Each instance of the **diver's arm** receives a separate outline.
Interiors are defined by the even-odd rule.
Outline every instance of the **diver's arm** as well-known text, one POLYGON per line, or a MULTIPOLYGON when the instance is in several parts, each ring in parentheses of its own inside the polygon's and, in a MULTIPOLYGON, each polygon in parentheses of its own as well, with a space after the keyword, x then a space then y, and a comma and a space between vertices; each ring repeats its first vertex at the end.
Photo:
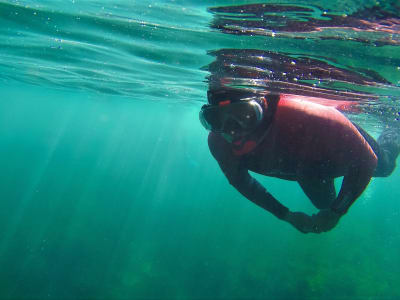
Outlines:
POLYGON ((362 193, 369 183, 373 175, 377 165, 377 158, 367 142, 363 142, 364 150, 354 149, 350 153, 357 153, 356 157, 349 165, 349 167, 343 179, 342 185, 338 196, 331 206, 331 210, 340 215, 344 215, 355 201, 362 193))
POLYGON ((349 168, 348 174, 344 176, 341 188, 338 196, 331 206, 331 210, 340 215, 344 215, 355 201, 362 193, 365 189, 369 183, 371 179, 376 166, 376 160, 369 164, 365 163, 365 166, 361 166, 349 168))
POLYGON ((284 219, 289 211, 288 208, 283 205, 270 194, 256 179, 251 176, 246 169, 241 169, 240 167, 236 170, 233 171, 228 169, 221 162, 220 164, 221 168, 228 180, 230 184, 236 188, 243 196, 257 205, 268 211, 280 219, 284 219))
POLYGON ((344 177, 338 197, 333 202, 330 208, 321 210, 316 214, 312 215, 312 227, 311 231, 315 233, 327 232, 334 228, 337 224, 342 216, 347 212, 350 207, 366 188, 373 174, 376 164, 376 157, 370 155, 370 159, 363 160, 359 160, 357 164, 353 164, 349 167, 348 172, 344 177))
POLYGON ((232 151, 228 144, 219 136, 213 133, 210 133, 208 141, 210 150, 212 154, 219 164, 221 169, 227 178, 230 184, 234 186, 241 194, 254 203, 275 215, 276 217, 283 219, 288 212, 288 208, 285 207, 270 194, 266 190, 260 183, 249 174, 248 170, 241 166, 240 158, 232 154, 232 151))
POLYGON ((270 194, 266 190, 260 183, 249 174, 248 170, 241 165, 240 158, 234 156, 229 146, 220 138, 216 134, 210 133, 208 141, 210 150, 212 154, 219 164, 220 167, 230 183, 232 185, 244 196, 252 202, 268 211, 280 219, 286 221, 301 232, 306 233, 313 231, 313 221, 311 217, 301 212, 291 212, 288 208, 283 205, 270 194))
POLYGON ((231 184, 245 197, 257 205, 268 211, 278 218, 289 223, 298 230, 303 233, 316 232, 312 217, 311 217, 304 213, 300 212, 291 212, 288 208, 283 205, 269 193, 267 191, 257 180, 250 176, 247 170, 239 168, 235 170, 232 168, 235 164, 224 165, 223 163, 219 162, 221 168, 231 184))
POLYGON ((366 188, 372 176, 374 168, 370 169, 364 167, 360 168, 355 167, 350 169, 349 173, 345 177, 344 175, 342 186, 338 196, 329 209, 325 209, 321 210, 316 214, 312 216, 312 232, 319 233, 328 231, 334 228, 337 224, 342 216, 347 212, 350 207, 366 188))

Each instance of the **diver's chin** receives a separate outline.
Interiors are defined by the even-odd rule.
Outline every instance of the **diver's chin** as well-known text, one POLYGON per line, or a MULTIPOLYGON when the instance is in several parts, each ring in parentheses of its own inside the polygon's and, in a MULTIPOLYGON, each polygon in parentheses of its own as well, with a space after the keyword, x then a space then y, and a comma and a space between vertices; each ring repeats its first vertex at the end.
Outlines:
POLYGON ((244 139, 244 137, 242 136, 233 136, 225 133, 221 133, 222 136, 228 143, 236 145, 241 145, 243 143, 244 139))
POLYGON ((232 141, 232 145, 233 144, 237 146, 241 146, 244 142, 245 141, 243 137, 235 139, 232 141))

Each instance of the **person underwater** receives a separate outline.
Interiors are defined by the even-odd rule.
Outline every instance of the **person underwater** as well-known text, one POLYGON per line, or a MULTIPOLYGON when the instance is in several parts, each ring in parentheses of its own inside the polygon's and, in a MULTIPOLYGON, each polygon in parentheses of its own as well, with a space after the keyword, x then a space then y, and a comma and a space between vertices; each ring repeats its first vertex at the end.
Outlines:
POLYGON ((199 116, 202 125, 209 131, 208 142, 210 151, 231 185, 249 200, 268 211, 280 219, 287 222, 303 233, 316 233, 327 232, 336 226, 340 219, 366 188, 372 177, 387 177, 393 172, 400 149, 400 131, 396 128, 385 129, 376 141, 363 129, 349 120, 336 108, 314 103, 311 98, 306 102, 302 96, 279 94, 271 94, 263 95, 246 91, 226 89, 208 90, 208 104, 202 106, 199 116), (319 212, 310 216, 302 212, 293 212, 274 197, 254 178, 250 175, 249 171, 264 175, 297 182, 319 212), (343 176, 343 181, 339 193, 335 192, 334 179, 343 176))

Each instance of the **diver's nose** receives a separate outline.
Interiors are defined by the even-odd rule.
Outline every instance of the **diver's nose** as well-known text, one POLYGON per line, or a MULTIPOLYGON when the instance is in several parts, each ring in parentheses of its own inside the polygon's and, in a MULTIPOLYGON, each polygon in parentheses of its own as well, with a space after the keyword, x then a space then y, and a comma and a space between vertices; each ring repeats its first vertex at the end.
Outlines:
POLYGON ((222 131, 230 135, 235 135, 236 131, 236 129, 238 126, 237 122, 232 118, 227 118, 229 119, 226 119, 223 125, 222 131))
POLYGON ((224 122, 222 130, 223 134, 222 135, 228 142, 232 142, 235 136, 238 134, 241 127, 239 123, 234 119, 233 118, 229 118, 224 122))

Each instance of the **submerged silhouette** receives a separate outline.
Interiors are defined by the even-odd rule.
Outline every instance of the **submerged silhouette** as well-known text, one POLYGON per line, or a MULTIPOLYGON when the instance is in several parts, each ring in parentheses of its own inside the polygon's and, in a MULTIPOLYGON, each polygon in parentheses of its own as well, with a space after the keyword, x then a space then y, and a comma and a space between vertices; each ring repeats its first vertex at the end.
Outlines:
MULTIPOLYGON (((210 52, 217 59, 206 68, 210 73, 209 77, 208 104, 203 106, 199 114, 202 125, 210 131, 208 142, 210 150, 228 180, 243 196, 304 233, 319 233, 331 230, 365 189, 372 177, 387 177, 393 172, 400 149, 400 126, 387 127, 376 140, 362 128, 348 119, 342 112, 358 113, 362 103, 373 103, 379 97, 364 91, 366 87, 392 85, 386 80, 371 70, 337 66, 317 57, 313 58, 292 54, 250 49, 223 49, 210 52), (274 197, 254 178, 250 175, 248 171, 297 182, 319 212, 311 216, 301 212, 293 212, 274 197), (338 194, 335 189, 334 178, 343 177, 342 185, 338 194), (338 89, 338 85, 346 87, 338 89)), ((214 19, 212 26, 224 32, 246 34, 252 32, 243 28, 259 28, 308 31, 330 26, 357 26, 361 30, 371 30, 360 15, 354 15, 344 23, 340 17, 330 16, 330 20, 287 21, 277 17, 266 20, 266 12, 290 11, 299 8, 295 6, 269 5, 247 5, 245 6, 210 9, 215 12, 232 14, 229 19, 214 19), (238 13, 257 17, 263 20, 247 21, 234 16, 238 13)), ((397 18, 386 24, 393 16, 383 15, 374 21, 395 31, 398 22, 397 18)))

